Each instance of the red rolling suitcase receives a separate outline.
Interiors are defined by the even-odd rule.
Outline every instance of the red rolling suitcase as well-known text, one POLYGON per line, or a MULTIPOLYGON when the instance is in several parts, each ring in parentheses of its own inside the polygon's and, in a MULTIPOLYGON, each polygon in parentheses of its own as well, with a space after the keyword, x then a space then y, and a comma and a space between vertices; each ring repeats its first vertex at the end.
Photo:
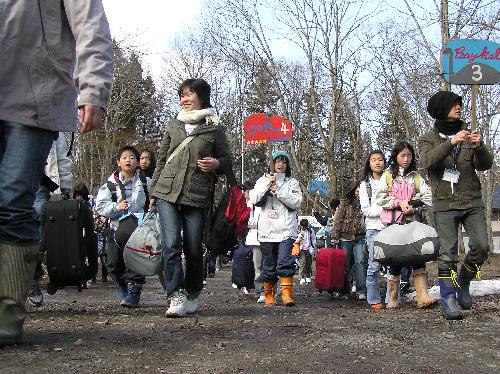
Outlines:
POLYGON ((340 291, 344 288, 346 257, 345 253, 342 249, 330 248, 321 248, 316 255, 316 268, 315 285, 318 290, 322 290, 330 292, 336 291, 340 291))

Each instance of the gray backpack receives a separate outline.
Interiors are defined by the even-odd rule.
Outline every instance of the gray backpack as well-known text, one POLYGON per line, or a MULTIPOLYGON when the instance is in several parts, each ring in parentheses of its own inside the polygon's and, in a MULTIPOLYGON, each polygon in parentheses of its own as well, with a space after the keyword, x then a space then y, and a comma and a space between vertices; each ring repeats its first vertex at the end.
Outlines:
POLYGON ((395 224, 387 227, 378 233, 374 240, 374 260, 382 264, 392 266, 403 266, 417 264, 435 260, 437 257, 440 245, 439 239, 436 230, 432 227, 415 221, 404 225, 399 225, 395 224))
POLYGON ((153 209, 146 214, 143 220, 131 235, 124 248, 123 256, 126 267, 133 272, 143 275, 154 275, 160 273, 163 267, 161 248, 161 244, 160 225, 157 211, 153 209))

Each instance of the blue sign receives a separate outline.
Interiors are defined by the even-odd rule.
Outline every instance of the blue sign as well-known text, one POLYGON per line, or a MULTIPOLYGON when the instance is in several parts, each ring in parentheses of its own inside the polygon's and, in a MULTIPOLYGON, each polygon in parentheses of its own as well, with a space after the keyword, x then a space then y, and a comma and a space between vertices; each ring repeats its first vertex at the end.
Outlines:
POLYGON ((450 83, 455 84, 482 85, 500 83, 500 44, 491 41, 468 39, 460 39, 458 40, 452 40, 443 46, 442 57, 442 66, 445 80, 450 83))
POLYGON ((314 180, 314 179, 309 181, 307 189, 309 193, 314 194, 318 193, 324 197, 327 197, 330 193, 329 185, 328 182, 324 181, 314 180))

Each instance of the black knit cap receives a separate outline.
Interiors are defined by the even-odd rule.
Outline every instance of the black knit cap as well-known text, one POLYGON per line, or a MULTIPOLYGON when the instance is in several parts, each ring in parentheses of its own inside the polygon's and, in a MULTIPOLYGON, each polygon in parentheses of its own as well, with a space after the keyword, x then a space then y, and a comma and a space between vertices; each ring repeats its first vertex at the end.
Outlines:
POLYGON ((431 97, 428 101, 427 110, 431 117, 437 120, 446 120, 450 111, 455 103, 458 101, 462 104, 462 97, 452 92, 448 91, 439 91, 431 97))

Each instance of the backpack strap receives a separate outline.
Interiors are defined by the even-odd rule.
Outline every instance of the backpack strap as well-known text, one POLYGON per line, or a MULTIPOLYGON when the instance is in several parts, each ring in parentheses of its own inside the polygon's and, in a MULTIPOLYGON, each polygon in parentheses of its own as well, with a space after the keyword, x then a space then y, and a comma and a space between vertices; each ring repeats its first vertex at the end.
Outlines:
POLYGON ((366 189, 369 201, 370 206, 371 206, 372 192, 372 187, 369 177, 368 180, 366 182, 366 189))
POLYGON ((422 180, 422 176, 421 178, 420 174, 417 174, 417 175, 414 179, 416 190, 420 193, 421 184, 422 180))
POLYGON ((145 174, 141 171, 139 174, 139 176, 144 192, 146 200, 145 199, 144 209, 144 213, 147 213, 149 209, 149 192, 147 186, 147 179, 145 174))
MULTIPOLYGON (((119 171, 114 172, 114 177, 116 184, 111 183, 113 182, 107 181, 108 188, 111 192, 113 202, 117 202, 116 185, 118 185, 121 193, 122 199, 126 199, 125 188, 119 177, 119 171)), ((139 176, 145 195, 144 213, 147 213, 149 209, 149 192, 147 186, 147 179, 144 173, 140 171, 139 176)))
MULTIPOLYGON (((113 173, 114 179, 120 190, 121 194, 122 201, 126 199, 125 187, 119 178, 119 171, 115 171, 114 175, 113 173)), ((116 190, 116 185, 115 188, 116 190)))
POLYGON ((178 155, 181 150, 190 142, 194 139, 194 135, 189 135, 191 136, 186 137, 177 147, 170 155, 167 160, 166 163, 167 164, 174 158, 178 155))
POLYGON ((388 187, 388 191, 392 190, 393 183, 393 179, 392 172, 390 170, 386 170, 386 183, 388 187))
POLYGON ((112 203, 113 202, 117 202, 116 184, 115 186, 115 184, 108 180, 106 183, 109 190, 110 190, 111 194, 112 203))

